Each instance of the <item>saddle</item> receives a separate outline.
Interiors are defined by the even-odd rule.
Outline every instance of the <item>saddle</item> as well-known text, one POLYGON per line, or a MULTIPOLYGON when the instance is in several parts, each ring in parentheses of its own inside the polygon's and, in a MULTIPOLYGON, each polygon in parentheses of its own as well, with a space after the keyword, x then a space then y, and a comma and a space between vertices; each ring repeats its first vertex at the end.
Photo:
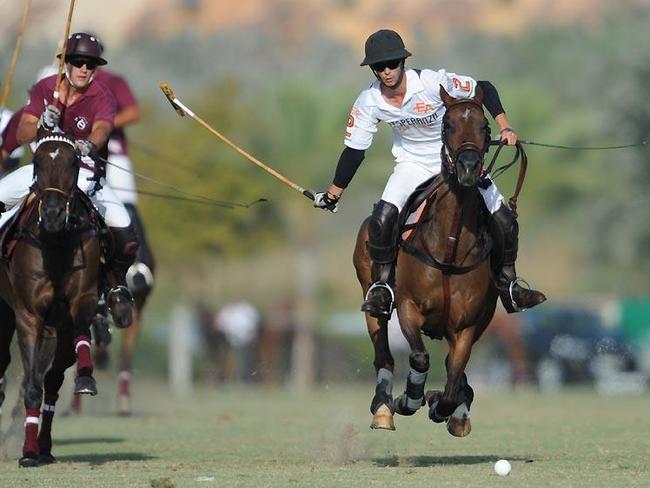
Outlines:
POLYGON ((401 241, 407 241, 412 235, 414 230, 417 226, 424 212, 425 208, 435 200, 437 189, 442 183, 443 179, 441 175, 437 175, 420 184, 408 198, 398 217, 398 229, 401 236, 401 241))
MULTIPOLYGON (((493 248, 493 241, 490 234, 490 214, 481 197, 480 225, 482 230, 475 245, 482 245, 482 252, 477 261, 467 266, 460 266, 453 264, 453 259, 449 262, 442 262, 419 251, 412 243, 415 232, 427 208, 435 201, 438 189, 444 181, 444 176, 440 174, 427 180, 417 187, 409 197, 398 218, 399 240, 399 246, 401 250, 416 257, 426 265, 439 269, 444 273, 453 274, 462 274, 472 271, 482 263, 489 256, 495 252, 493 248)), ((499 260, 493 260, 493 273, 495 270, 495 263, 499 260)))

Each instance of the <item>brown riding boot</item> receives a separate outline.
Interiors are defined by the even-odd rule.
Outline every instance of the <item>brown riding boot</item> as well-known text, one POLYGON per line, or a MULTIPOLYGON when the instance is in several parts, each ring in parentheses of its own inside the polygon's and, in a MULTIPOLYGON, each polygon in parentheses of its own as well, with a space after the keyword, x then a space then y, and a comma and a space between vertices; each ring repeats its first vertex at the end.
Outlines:
POLYGON ((546 297, 541 291, 522 287, 520 283, 529 286, 525 281, 517 276, 515 269, 515 265, 518 249, 518 223, 508 205, 503 204, 493 215, 493 233, 499 232, 495 237, 497 242, 501 242, 503 251, 503 263, 499 274, 494 281, 498 290, 503 304, 508 313, 513 313, 531 308, 545 301, 546 297))
POLYGON ((369 222, 367 247, 373 263, 372 270, 372 278, 374 282, 368 289, 361 311, 367 312, 372 316, 379 318, 388 318, 392 313, 395 299, 394 292, 392 288, 394 279, 393 273, 397 250, 396 242, 397 234, 397 219, 399 212, 396 206, 381 199, 374 207, 371 218, 369 222))

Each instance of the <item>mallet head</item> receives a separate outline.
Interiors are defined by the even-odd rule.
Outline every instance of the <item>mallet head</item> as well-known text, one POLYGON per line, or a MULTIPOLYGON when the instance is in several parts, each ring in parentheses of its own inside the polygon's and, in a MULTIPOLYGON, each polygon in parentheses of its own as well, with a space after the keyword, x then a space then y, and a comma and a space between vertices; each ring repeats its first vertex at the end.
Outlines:
POLYGON ((174 93, 170 85, 166 82, 161 80, 159 84, 161 89, 173 107, 180 116, 185 116, 184 110, 175 102, 176 98, 174 93))

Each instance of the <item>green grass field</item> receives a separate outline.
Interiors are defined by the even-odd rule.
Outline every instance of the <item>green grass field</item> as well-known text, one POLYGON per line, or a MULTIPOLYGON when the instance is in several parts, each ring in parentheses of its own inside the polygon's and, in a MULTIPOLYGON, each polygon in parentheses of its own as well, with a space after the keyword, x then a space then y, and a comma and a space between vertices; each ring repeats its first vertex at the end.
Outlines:
POLYGON ((473 432, 465 439, 452 438, 443 426, 428 421, 425 408, 412 417, 396 417, 397 432, 371 431, 368 408, 373 384, 321 387, 308 394, 296 395, 280 388, 244 387, 200 388, 189 399, 171 398, 163 384, 141 380, 135 384, 135 414, 128 418, 113 417, 113 389, 109 381, 102 381, 100 395, 87 401, 85 415, 56 418, 54 453, 59 463, 34 469, 17 468, 17 453, 0 463, 0 487, 169 487, 234 486, 279 487, 305 486, 314 487, 490 487, 494 486, 557 487, 649 487, 650 422, 648 414, 649 396, 601 397, 587 390, 574 390, 555 395, 541 395, 532 390, 500 392, 476 388, 477 395, 473 407, 473 432), (503 479, 493 473, 493 463, 500 458, 510 459, 513 467, 511 475, 503 479))

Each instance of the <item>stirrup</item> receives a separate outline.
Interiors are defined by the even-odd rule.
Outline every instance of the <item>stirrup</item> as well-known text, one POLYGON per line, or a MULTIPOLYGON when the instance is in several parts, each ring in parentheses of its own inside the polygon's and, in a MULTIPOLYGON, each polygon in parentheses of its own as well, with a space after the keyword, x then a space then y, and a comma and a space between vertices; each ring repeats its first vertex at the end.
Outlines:
POLYGON ((377 281, 370 286, 365 296, 364 303, 368 301, 371 293, 374 289, 381 288, 387 289, 389 291, 391 299, 390 303, 388 307, 388 311, 383 314, 390 316, 394 310, 395 296, 394 292, 391 286, 386 283, 381 281, 377 281))
POLYGON ((532 288, 527 281, 520 277, 516 277, 511 282, 508 289, 508 293, 512 307, 517 312, 525 311, 527 308, 520 307, 515 301, 513 295, 514 286, 520 283, 524 284, 526 288, 530 290, 532 288))

